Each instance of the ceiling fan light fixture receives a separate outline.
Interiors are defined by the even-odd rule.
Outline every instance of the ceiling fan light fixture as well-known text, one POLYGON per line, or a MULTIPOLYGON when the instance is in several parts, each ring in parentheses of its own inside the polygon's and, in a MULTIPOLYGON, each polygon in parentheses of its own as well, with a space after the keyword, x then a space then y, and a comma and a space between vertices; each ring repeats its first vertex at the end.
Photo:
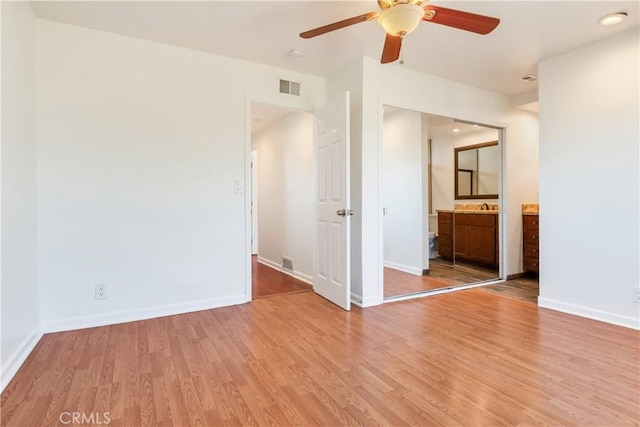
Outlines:
POLYGON ((617 24, 623 21, 628 15, 626 12, 619 12, 617 13, 609 14, 600 18, 598 21, 599 24, 604 26, 608 26, 617 24))
POLYGON ((379 14, 378 21, 385 31, 392 36, 403 36, 415 30, 422 18, 424 17, 425 11, 421 6, 414 4, 397 4, 397 5, 384 10, 379 14))

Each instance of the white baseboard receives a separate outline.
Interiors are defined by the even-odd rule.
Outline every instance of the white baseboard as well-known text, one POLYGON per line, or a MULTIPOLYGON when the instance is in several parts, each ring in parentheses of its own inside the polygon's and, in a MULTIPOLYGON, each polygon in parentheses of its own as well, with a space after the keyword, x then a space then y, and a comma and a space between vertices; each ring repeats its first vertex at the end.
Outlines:
POLYGON ((243 294, 234 296, 218 298, 182 303, 165 305, 137 310, 127 310, 117 311, 85 316, 80 316, 43 322, 42 329, 47 333, 74 330, 129 322, 205 310, 222 307, 246 303, 251 300, 250 296, 243 294))
POLYGON ((4 391, 5 387, 6 387, 30 354, 43 335, 42 328, 37 327, 25 338, 7 360, 6 363, 1 366, 0 392, 4 391))
POLYGON ((401 271, 411 274, 419 276, 423 276, 423 269, 415 268, 417 267, 408 266, 400 264, 387 261, 385 261, 384 264, 385 267, 390 268, 401 271))
POLYGON ((382 299, 375 297, 364 298, 360 295, 352 292, 351 295, 351 303, 363 308, 375 306, 380 305, 384 302, 382 299))
POLYGON ((547 298, 539 297, 538 300, 538 305, 541 307, 574 315, 604 322, 630 328, 640 330, 640 318, 628 316, 624 316, 617 314, 594 309, 547 298))
POLYGON ((258 256, 257 261, 260 263, 270 267, 283 273, 295 278, 308 284, 313 285, 313 277, 295 270, 291 271, 283 268, 282 266, 277 263, 267 259, 258 256))

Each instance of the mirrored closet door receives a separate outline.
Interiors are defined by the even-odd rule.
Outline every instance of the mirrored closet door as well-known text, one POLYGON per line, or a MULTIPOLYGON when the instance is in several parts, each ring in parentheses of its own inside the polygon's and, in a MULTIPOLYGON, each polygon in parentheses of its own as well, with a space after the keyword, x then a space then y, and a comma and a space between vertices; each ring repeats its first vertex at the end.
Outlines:
POLYGON ((462 122, 448 118, 385 106, 384 115, 382 158, 384 297, 390 298, 499 279, 500 241, 500 207, 501 158, 500 129, 462 122))

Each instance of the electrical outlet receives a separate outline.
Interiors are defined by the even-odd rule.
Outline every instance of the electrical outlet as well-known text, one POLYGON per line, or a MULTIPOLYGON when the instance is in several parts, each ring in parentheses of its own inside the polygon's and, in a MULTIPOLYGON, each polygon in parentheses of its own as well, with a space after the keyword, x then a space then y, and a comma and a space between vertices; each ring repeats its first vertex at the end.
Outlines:
POLYGON ((107 285, 103 283, 101 283, 95 285, 95 299, 106 299, 107 297, 107 285))
POLYGON ((633 288, 633 301, 637 303, 640 303, 640 287, 637 287, 633 288))

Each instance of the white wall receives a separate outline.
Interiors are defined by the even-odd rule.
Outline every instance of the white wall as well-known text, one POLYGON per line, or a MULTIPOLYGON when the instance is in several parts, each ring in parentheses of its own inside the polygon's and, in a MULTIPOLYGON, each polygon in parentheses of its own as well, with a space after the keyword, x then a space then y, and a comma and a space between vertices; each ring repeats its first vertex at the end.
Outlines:
MULTIPOLYGON (((396 65, 381 65, 375 59, 363 58, 362 140, 355 142, 361 146, 362 166, 361 187, 362 207, 362 233, 361 237, 363 298, 371 305, 382 302, 382 249, 381 245, 382 227, 381 202, 377 184, 380 176, 379 164, 381 153, 381 144, 379 138, 382 118, 381 109, 382 104, 431 114, 501 127, 508 127, 508 141, 519 141, 530 137, 524 133, 524 127, 516 124, 517 119, 509 97, 444 79, 419 73, 396 65)), ((514 262, 522 248, 507 248, 509 255, 506 267, 507 275, 517 268, 514 262)), ((506 214, 506 224, 521 222, 521 210, 510 207, 506 214)), ((505 194, 507 200, 511 194, 505 194)), ((510 161, 507 154, 506 163, 510 161)), ((508 191, 518 191, 512 188, 508 191)))
POLYGON ((637 28, 544 61, 539 66, 540 83, 540 305, 639 329, 640 305, 632 301, 633 291, 640 284, 639 221, 640 214, 639 161, 639 75, 640 39, 637 28))
POLYGON ((507 254, 508 258, 507 275, 513 275, 523 272, 523 257, 522 204, 538 203, 539 171, 539 163, 538 118, 537 114, 519 109, 513 109, 509 115, 509 126, 506 130, 505 159, 504 171, 505 175, 503 208, 507 212, 506 231, 506 246, 511 248, 507 254))
POLYGON ((1 271, 1 370, 0 390, 5 387, 41 336, 39 309, 37 247, 37 170, 36 125, 36 20, 29 2, 1 2, 2 42, 2 61, 1 88, 2 92, 1 173, 1 257, 0 261, 1 271))
POLYGON ((243 302, 250 298, 250 243, 249 194, 235 194, 235 180, 249 189, 250 128, 247 117, 251 100, 310 110, 325 103, 326 86, 323 79, 201 52, 42 20, 38 21, 38 117, 40 270, 43 324, 47 330, 65 329, 163 315, 243 302), (277 82, 279 77, 302 82, 302 97, 277 94, 277 82), (108 299, 94 300, 94 283, 108 284, 108 299))
POLYGON ((313 272, 314 238, 313 231, 315 226, 313 141, 314 135, 314 115, 308 112, 294 112, 262 131, 253 135, 253 140, 258 151, 258 243, 258 260, 279 269, 282 265, 282 256, 293 258, 294 264, 293 275, 312 284, 313 272))
POLYGON ((432 209, 435 214, 437 210, 452 210, 454 207, 454 192, 455 188, 454 181, 454 135, 433 138, 431 141, 431 176, 432 182, 431 186, 432 192, 432 209))
POLYGON ((251 198, 251 222, 252 232, 251 237, 252 241, 251 252, 253 256, 258 254, 258 203, 258 153, 252 144, 251 159, 251 191, 252 189, 251 198))
POLYGON ((384 265, 421 276, 424 269, 428 269, 428 264, 423 266, 423 251, 428 249, 423 241, 423 171, 427 166, 422 164, 423 154, 422 118, 420 113, 403 110, 384 112, 381 182, 384 206, 386 210, 384 217, 384 265))

